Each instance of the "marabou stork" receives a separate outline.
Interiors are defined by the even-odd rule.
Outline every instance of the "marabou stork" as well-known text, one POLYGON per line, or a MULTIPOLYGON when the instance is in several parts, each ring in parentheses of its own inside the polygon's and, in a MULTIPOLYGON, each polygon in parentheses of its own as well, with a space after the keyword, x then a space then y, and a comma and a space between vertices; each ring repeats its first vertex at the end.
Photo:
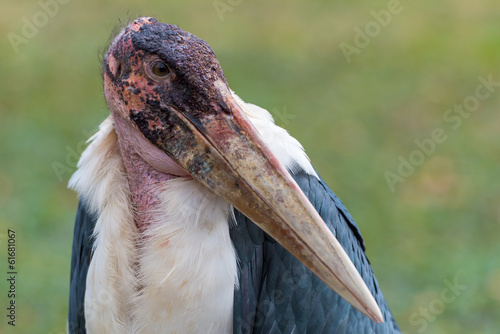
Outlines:
POLYGON ((134 21, 114 38, 103 60, 104 92, 111 114, 102 124, 82 156, 77 171, 70 180, 70 187, 80 194, 80 202, 76 218, 71 268, 68 333, 394 333, 399 331, 366 258, 364 242, 354 220, 341 202, 316 173, 299 143, 275 123, 266 110, 244 102, 230 90, 214 52, 204 41, 176 26, 162 23, 153 18, 143 17, 134 21))

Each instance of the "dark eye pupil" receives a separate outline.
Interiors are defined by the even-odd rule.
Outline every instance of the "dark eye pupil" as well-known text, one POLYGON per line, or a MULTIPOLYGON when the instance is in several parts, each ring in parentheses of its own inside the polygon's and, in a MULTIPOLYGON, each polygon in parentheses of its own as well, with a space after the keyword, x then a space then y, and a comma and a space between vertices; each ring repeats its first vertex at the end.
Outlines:
POLYGON ((152 69, 153 74, 154 74, 160 77, 164 77, 169 74, 169 70, 168 66, 164 63, 160 61, 158 61, 154 63, 152 69))

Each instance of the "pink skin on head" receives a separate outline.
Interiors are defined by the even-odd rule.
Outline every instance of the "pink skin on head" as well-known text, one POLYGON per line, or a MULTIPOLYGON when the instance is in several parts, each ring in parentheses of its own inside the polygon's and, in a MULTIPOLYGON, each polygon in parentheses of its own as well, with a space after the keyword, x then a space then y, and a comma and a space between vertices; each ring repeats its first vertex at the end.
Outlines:
MULTIPOLYGON (((106 72, 104 78, 104 91, 113 119, 124 164, 126 169, 133 203, 136 214, 135 221, 138 228, 143 233, 151 220, 152 211, 159 206, 160 201, 155 194, 155 190, 165 181, 177 177, 190 177, 189 173, 165 153, 144 137, 135 124, 129 118, 129 111, 142 108, 139 96, 130 93, 132 89, 141 88, 144 93, 151 90, 140 77, 133 81, 131 86, 116 86, 106 72), (123 96, 128 97, 125 103, 123 96)), ((112 75, 116 76, 120 65, 113 55, 113 50, 120 47, 122 51, 132 47, 130 39, 119 42, 115 41, 110 48, 107 60, 109 69, 112 75)), ((138 19, 129 28, 136 31, 142 24, 147 23, 146 19, 138 19)), ((151 129, 160 126, 157 122, 152 121, 149 125, 151 129)), ((117 40, 121 40, 120 35, 117 40)))
MULTIPOLYGON (((104 89, 106 98, 115 122, 115 127, 118 131, 120 140, 128 142, 133 147, 135 152, 146 162, 159 172, 177 176, 189 176, 189 173, 178 164, 164 152, 151 143, 140 131, 134 123, 130 121, 130 110, 139 110, 144 107, 141 98, 146 98, 147 93, 154 94, 151 87, 147 85, 147 81, 140 77, 135 78, 131 77, 133 83, 129 86, 116 86, 108 75, 104 74, 104 89), (135 89, 140 89, 142 93, 138 94, 130 93, 135 89), (125 97, 128 102, 123 102, 125 97)), ((116 77, 120 65, 113 55, 114 49, 119 48, 124 50, 133 48, 130 39, 122 41, 115 41, 110 48, 107 59, 109 71, 116 77)), ((137 30, 144 24, 148 23, 148 18, 138 18, 130 27, 131 30, 137 30)), ((161 128, 161 122, 150 121, 149 124, 150 129, 161 128)), ((121 40, 120 36, 116 39, 121 40)))

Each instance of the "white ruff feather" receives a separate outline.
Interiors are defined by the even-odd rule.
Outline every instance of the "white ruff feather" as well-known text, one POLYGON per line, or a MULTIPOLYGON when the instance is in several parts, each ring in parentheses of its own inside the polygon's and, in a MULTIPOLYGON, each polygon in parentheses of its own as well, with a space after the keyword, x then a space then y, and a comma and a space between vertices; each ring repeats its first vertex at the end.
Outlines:
MULTIPOLYGON (((162 182, 154 191, 162 204, 154 211, 146 231, 141 234, 136 227, 127 176, 111 117, 101 124, 99 132, 91 138, 92 142, 81 157, 78 170, 70 180, 70 187, 78 192, 89 208, 98 218, 94 233, 94 252, 90 265, 86 282, 85 311, 88 333, 230 333, 232 329, 233 294, 237 283, 237 260, 229 235, 229 224, 233 207, 192 178, 179 177, 162 182)), ((275 125, 271 116, 266 110, 244 102, 235 95, 234 96, 275 156, 291 171, 301 168, 311 175, 316 174, 300 144, 283 129, 275 125)))

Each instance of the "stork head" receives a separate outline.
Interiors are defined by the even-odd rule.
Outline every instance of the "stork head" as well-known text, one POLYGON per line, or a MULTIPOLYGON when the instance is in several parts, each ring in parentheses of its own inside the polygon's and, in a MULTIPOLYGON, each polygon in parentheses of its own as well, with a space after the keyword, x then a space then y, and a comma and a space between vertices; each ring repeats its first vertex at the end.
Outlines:
POLYGON ((153 18, 145 17, 134 21, 115 38, 105 56, 103 66, 105 96, 113 116, 118 117, 177 164, 188 174, 225 199, 281 244, 342 297, 374 321, 383 323, 383 317, 372 295, 347 255, 321 218, 285 168, 268 149, 230 91, 221 68, 212 50, 206 42, 176 26, 162 23, 153 18))

